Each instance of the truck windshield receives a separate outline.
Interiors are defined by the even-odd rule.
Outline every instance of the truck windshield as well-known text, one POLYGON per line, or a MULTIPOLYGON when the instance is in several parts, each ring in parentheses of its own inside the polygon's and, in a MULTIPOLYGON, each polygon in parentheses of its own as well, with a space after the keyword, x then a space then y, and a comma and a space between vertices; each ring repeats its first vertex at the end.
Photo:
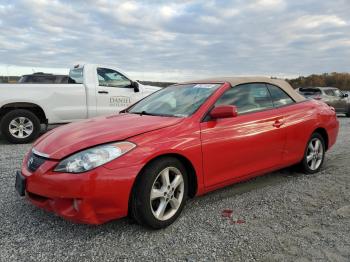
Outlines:
POLYGON ((186 117, 194 113, 206 100, 221 84, 184 84, 182 85, 176 85, 170 86, 150 95, 133 106, 126 112, 138 114, 152 115, 165 116, 186 117))
POLYGON ((69 75, 68 83, 77 84, 83 84, 83 68, 75 68, 70 70, 69 75))

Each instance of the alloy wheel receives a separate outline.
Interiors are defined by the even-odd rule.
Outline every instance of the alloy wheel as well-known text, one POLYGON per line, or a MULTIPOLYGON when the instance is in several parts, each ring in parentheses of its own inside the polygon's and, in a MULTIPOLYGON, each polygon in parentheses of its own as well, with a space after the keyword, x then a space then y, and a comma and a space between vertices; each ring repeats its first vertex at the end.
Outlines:
POLYGON ((313 170, 313 171, 318 169, 322 163, 324 155, 324 149, 322 143, 322 141, 318 138, 313 138, 309 143, 307 150, 306 159, 307 164, 310 169, 313 170))
POLYGON ((23 139, 28 137, 32 134, 34 129, 34 125, 32 121, 29 118, 25 117, 16 117, 10 122, 9 127, 9 131, 13 137, 23 139))
POLYGON ((152 212, 155 218, 162 221, 167 220, 174 216, 180 207, 183 200, 184 194, 184 179, 182 173, 177 168, 173 167, 167 167, 160 172, 154 182, 151 189, 150 196, 150 203, 152 212))

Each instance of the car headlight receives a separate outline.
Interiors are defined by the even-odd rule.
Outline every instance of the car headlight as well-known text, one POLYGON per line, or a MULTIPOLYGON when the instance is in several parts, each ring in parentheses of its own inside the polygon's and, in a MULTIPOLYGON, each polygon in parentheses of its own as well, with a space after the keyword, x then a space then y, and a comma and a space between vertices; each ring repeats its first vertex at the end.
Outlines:
POLYGON ((80 173, 88 171, 102 165, 115 159, 119 157, 133 149, 136 145, 130 142, 118 142, 114 143, 108 144, 98 146, 84 150, 75 154, 63 160, 58 164, 54 170, 55 172, 76 173, 80 173))

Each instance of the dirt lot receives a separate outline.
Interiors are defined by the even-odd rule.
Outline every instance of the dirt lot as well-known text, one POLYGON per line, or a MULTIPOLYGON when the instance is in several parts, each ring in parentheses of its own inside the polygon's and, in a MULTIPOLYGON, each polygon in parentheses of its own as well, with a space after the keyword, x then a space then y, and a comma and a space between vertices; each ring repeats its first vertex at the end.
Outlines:
MULTIPOLYGON (((0 140, 0 261, 60 261, 93 260, 97 261, 134 260, 175 260, 196 261, 200 260, 261 261, 350 261, 350 119, 340 117, 341 127, 338 143, 327 155, 322 172, 307 176, 291 169, 287 169, 219 190, 202 197, 189 201, 180 219, 167 229, 158 231, 149 231, 124 219, 99 226, 76 225, 32 206, 17 195, 14 189, 14 171, 19 169, 24 152, 29 149, 31 145, 10 145, 0 140), (225 209, 233 210, 233 218, 222 216, 225 209)), ((231 215, 225 212, 224 216, 231 215)))

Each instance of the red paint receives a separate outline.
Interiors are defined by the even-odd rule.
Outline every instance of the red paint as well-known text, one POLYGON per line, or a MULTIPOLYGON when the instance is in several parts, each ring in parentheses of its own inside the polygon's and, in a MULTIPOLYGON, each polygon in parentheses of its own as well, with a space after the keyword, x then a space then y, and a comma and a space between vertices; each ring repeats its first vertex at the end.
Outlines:
POLYGON ((214 119, 225 118, 229 118, 236 117, 238 113, 237 112, 237 108, 236 106, 226 105, 221 105, 216 107, 210 112, 210 116, 214 119))
POLYGON ((324 128, 329 136, 329 148, 335 143, 339 127, 335 112, 323 102, 311 100, 275 109, 241 115, 230 118, 219 119, 203 122, 203 118, 212 107, 216 100, 230 85, 226 82, 191 116, 186 118, 177 118, 127 114, 96 118, 63 126, 53 130, 39 139, 34 146, 37 151, 50 155, 51 160, 47 161, 34 173, 28 171, 26 165, 27 157, 25 157, 22 169, 23 175, 27 177, 28 198, 34 204, 68 219, 78 222, 98 224, 127 215, 130 193, 136 177, 140 171, 151 159, 166 154, 176 154, 188 159, 194 168, 197 179, 197 196, 212 190, 297 163, 302 159, 306 144, 311 134, 318 128, 324 128), (93 170, 80 174, 56 173, 52 171, 60 160, 80 150, 100 144, 127 139, 138 146, 119 158, 93 170), (74 209, 74 198, 78 207, 78 211, 74 209), (275 123, 283 123, 278 128, 275 123))
POLYGON ((100 144, 107 143, 111 141, 119 141, 139 134, 143 132, 147 132, 176 124, 182 121, 182 118, 159 117, 153 117, 141 116, 133 114, 121 114, 102 117, 94 118, 75 123, 64 125, 55 129, 48 135, 35 142, 34 148, 40 152, 44 152, 54 159, 60 159, 73 152, 81 150, 96 144, 100 144))

